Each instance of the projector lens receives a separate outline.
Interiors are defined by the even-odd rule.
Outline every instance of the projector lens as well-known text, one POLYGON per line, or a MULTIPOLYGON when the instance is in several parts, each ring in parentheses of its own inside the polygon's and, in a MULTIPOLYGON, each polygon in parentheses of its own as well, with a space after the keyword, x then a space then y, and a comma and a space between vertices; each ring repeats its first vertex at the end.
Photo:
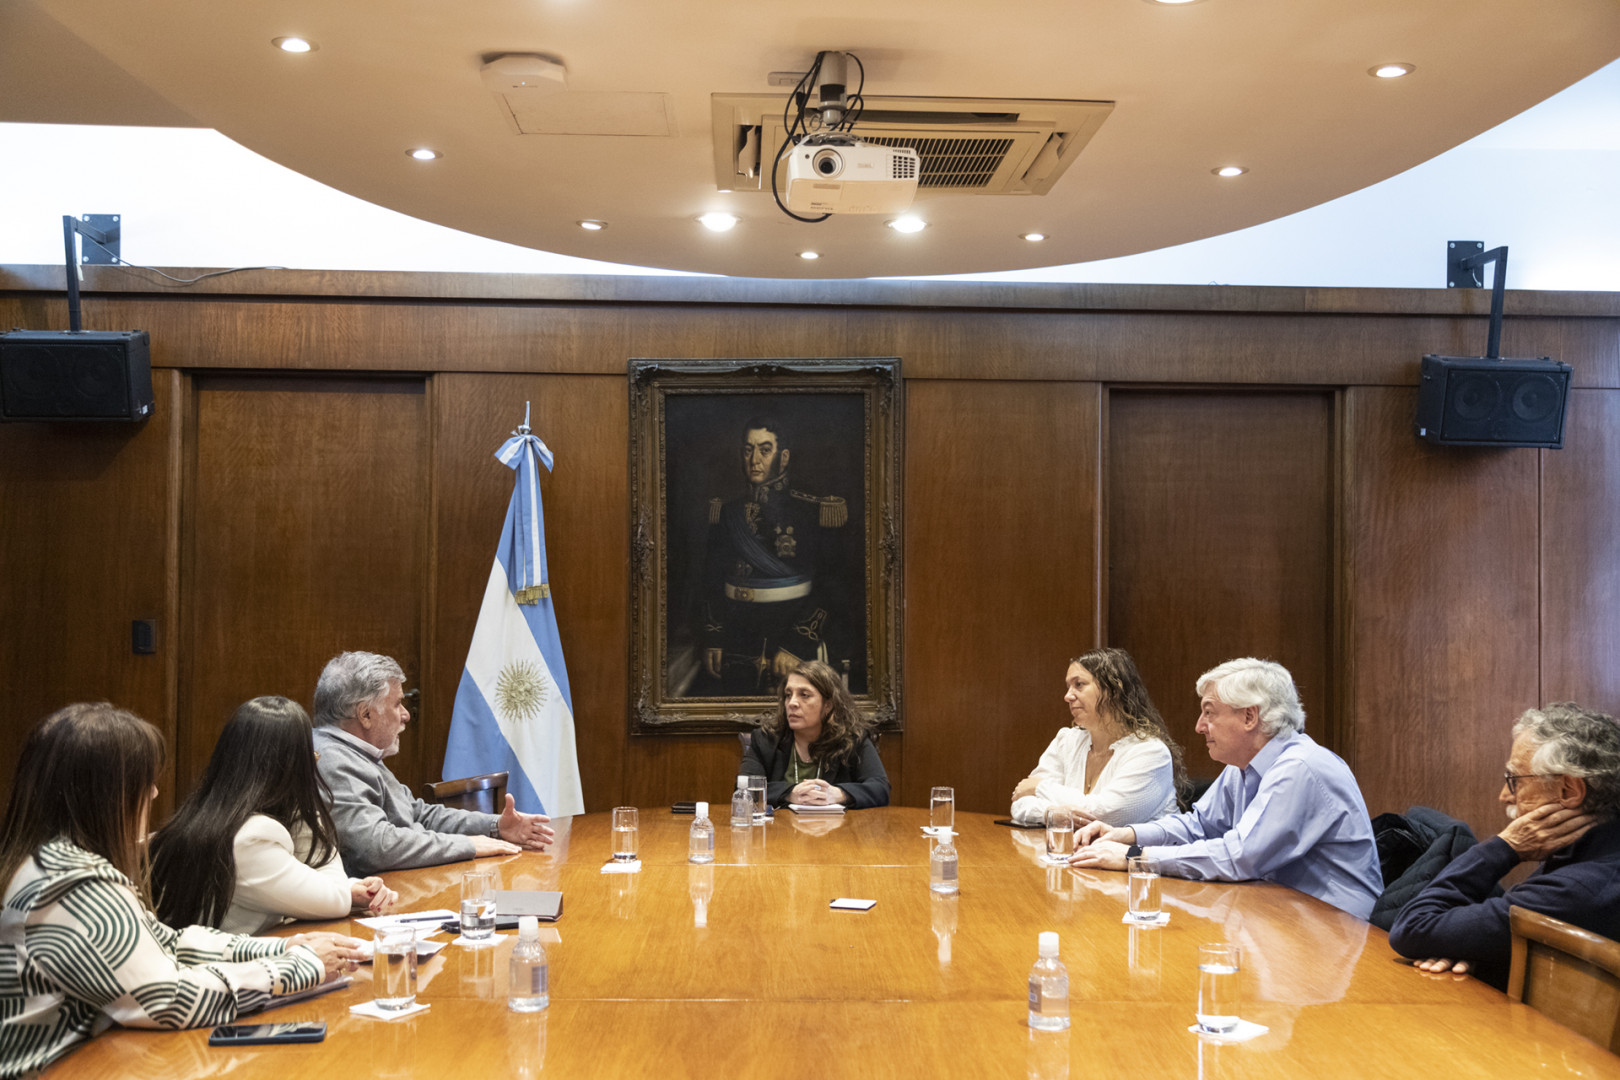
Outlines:
POLYGON ((812 166, 818 174, 827 177, 834 177, 841 171, 842 163, 841 157, 835 149, 822 149, 817 152, 812 159, 812 166))

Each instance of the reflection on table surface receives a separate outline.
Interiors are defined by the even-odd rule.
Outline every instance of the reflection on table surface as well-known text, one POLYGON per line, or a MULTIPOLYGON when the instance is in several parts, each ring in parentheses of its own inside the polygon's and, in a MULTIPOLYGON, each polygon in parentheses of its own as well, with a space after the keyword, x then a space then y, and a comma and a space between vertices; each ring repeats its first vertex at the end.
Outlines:
MULTIPOLYGON (((1132 1077, 1518 1076, 1551 1069, 1559 1075, 1615 1076, 1620 1061, 1541 1015, 1466 977, 1425 975, 1396 962, 1383 932, 1302 894, 1271 885, 1162 881, 1168 926, 1125 926, 1125 875, 1041 866, 1028 834, 993 824, 990 815, 957 813, 961 894, 947 899, 928 891, 927 809, 890 807, 809 822, 782 811, 770 825, 736 829, 718 821, 714 865, 686 863, 688 817, 651 809, 641 814, 640 873, 602 874, 609 855, 609 814, 560 820, 553 849, 491 861, 505 889, 562 890, 564 911, 548 941, 552 1006, 541 1014, 517 1015, 504 1007, 512 933, 486 949, 451 946, 421 966, 418 998, 433 1007, 406 1020, 382 1022, 350 1016, 348 1006, 371 998, 370 969, 362 968, 351 988, 265 1014, 267 1020, 326 1020, 326 1043, 224 1050, 206 1046, 207 1032, 110 1031, 52 1067, 50 1077, 279 1077, 300 1072, 441 1080, 467 1071, 519 1077, 929 1075, 933 1076, 1132 1077), (1242 946, 1242 1015, 1271 1029, 1248 1043, 1218 1044, 1192 1034, 1197 945, 1220 940, 1242 946), (1072 1029, 1059 1035, 1028 1029, 1025 982, 1041 930, 1057 930, 1071 982, 1072 1029), (875 899, 867 912, 832 911, 837 896, 875 899)), ((407 909, 456 908, 461 865, 386 874, 407 909)), ((317 926, 370 937, 370 931, 341 920, 317 926)))

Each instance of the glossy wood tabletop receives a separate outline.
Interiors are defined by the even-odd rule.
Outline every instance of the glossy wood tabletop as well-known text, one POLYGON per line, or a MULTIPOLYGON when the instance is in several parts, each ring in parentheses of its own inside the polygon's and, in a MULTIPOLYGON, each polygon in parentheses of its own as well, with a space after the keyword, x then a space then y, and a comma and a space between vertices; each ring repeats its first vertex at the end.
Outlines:
MULTIPOLYGON (((505 1007, 511 935, 489 948, 450 947, 420 967, 419 998, 429 1011, 388 1023, 352 1016, 347 1009, 371 996, 369 968, 346 990, 264 1014, 267 1020, 325 1019, 329 1037, 318 1045, 222 1049, 206 1046, 207 1032, 109 1031, 50 1069, 51 1080, 87 1077, 494 1077, 754 1077, 931 1076, 1260 1078, 1618 1076, 1620 1061, 1540 1014, 1467 977, 1426 975, 1396 961, 1383 932, 1302 894, 1272 885, 1162 882, 1170 923, 1160 929, 1126 926, 1124 875, 1041 866, 1041 834, 997 826, 988 815, 958 815, 961 895, 943 899, 928 891, 926 810, 889 807, 816 820, 781 812, 770 825, 737 830, 718 824, 715 864, 691 867, 685 859, 689 817, 645 809, 640 816, 642 871, 632 875, 602 874, 609 850, 608 814, 559 821, 557 844, 547 852, 494 861, 506 889, 561 889, 564 914, 549 935, 551 1006, 539 1014, 517 1015, 505 1007), (1198 944, 1225 941, 1242 946, 1242 1015, 1270 1030, 1246 1042, 1224 1044, 1192 1034, 1198 944), (1072 1029, 1056 1035, 1026 1025, 1026 979, 1042 930, 1057 930, 1071 981, 1072 1029), (865 913, 830 911, 836 896, 877 900, 865 913)), ((408 909, 457 906, 461 864, 385 875, 408 909)), ((371 936, 350 922, 322 926, 371 936)))

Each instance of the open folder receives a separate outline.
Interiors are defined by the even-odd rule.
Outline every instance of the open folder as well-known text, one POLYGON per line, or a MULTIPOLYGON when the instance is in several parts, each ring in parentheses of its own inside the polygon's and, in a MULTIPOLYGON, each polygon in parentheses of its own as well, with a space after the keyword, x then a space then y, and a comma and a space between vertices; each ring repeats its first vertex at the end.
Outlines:
MULTIPOLYGON (((534 915, 541 922, 556 922, 561 915, 563 894, 559 891, 517 890, 498 890, 492 893, 496 904, 496 931, 517 929, 519 916, 534 915)), ((447 920, 440 929, 446 932, 456 933, 460 931, 460 920, 447 920)))
POLYGON ((493 893, 498 917, 535 916, 540 922, 554 922, 560 917, 564 895, 559 891, 519 890, 506 890, 493 893))

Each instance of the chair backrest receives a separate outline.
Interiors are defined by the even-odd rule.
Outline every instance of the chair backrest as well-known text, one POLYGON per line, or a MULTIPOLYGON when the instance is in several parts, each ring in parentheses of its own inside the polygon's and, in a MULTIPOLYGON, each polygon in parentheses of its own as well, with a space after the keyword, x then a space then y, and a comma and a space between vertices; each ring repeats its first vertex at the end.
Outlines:
POLYGON ((1513 905, 1509 910, 1513 952, 1507 993, 1513 1001, 1522 1001, 1614 1053, 1620 1053, 1620 943, 1557 919, 1513 905))
POLYGON ((422 794, 425 800, 456 808, 498 814, 504 805, 504 798, 509 772, 501 772, 474 777, 423 784, 422 794))

